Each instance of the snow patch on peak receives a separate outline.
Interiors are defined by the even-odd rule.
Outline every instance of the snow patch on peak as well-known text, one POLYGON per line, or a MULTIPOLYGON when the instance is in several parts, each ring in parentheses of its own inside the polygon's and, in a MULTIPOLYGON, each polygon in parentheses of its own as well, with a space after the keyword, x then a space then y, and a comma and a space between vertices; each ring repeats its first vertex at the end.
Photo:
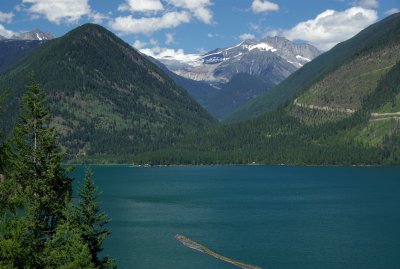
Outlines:
POLYGON ((36 36, 38 40, 42 40, 42 36, 41 38, 40 35, 37 33, 36 32, 36 36))
POLYGON ((266 51, 276 52, 278 50, 276 49, 270 45, 266 43, 255 43, 257 44, 246 45, 242 45, 242 47, 248 49, 250 51, 257 49, 263 51, 263 50, 266 51))
POLYGON ((224 51, 226 51, 231 50, 240 46, 245 42, 243 41, 237 45, 235 45, 235 46, 224 49, 224 51))
POLYGON ((182 63, 182 64, 194 67, 198 66, 202 64, 201 56, 197 54, 185 54, 184 50, 182 49, 175 50, 166 48, 155 47, 153 48, 146 48, 140 49, 140 52, 147 55, 157 59, 159 60, 168 66, 168 64, 171 64, 182 63))
POLYGON ((304 57, 300 55, 296 55, 296 57, 298 60, 302 60, 308 62, 312 61, 311 60, 311 59, 304 57))

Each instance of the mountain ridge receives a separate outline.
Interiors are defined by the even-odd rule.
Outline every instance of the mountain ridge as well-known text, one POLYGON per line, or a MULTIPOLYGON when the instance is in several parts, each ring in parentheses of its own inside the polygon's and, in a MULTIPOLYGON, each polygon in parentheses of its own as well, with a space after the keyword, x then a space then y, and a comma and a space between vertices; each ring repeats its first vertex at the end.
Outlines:
POLYGON ((398 21, 400 17, 400 13, 396 13, 368 27, 349 40, 340 43, 329 51, 324 53, 291 75, 284 81, 269 91, 257 97, 240 107, 231 115, 227 118, 227 122, 234 122, 241 121, 257 117, 268 111, 275 109, 294 98, 324 75, 332 71, 356 54, 373 46, 375 41, 384 42, 391 39, 391 35, 399 36, 398 21))
POLYGON ((136 161, 156 164, 161 163, 212 164, 218 163, 237 164, 248 163, 306 165, 400 165, 400 14, 396 14, 370 26, 351 39, 340 44, 303 67, 270 92, 284 89, 284 100, 269 100, 279 102, 274 108, 262 107, 265 112, 259 111, 260 115, 249 115, 247 120, 216 127, 186 138, 179 145, 155 152, 149 152, 137 157, 136 161), (281 88, 289 85, 294 88, 281 88))
MULTIPOLYGON (((156 58, 168 67, 173 72, 184 77, 195 80, 202 80, 211 83, 227 83, 233 75, 239 73, 246 73, 253 75, 261 76, 265 70, 261 67, 257 67, 258 71, 253 67, 248 66, 241 69, 237 63, 250 61, 260 57, 265 59, 261 62, 269 69, 274 68, 271 62, 265 62, 270 57, 277 56, 282 58, 281 65, 290 72, 300 67, 320 54, 316 48, 308 44, 296 44, 282 37, 268 37, 258 41, 256 40, 245 40, 238 44, 226 48, 216 49, 201 55, 192 55, 187 59, 176 59, 172 57, 166 57, 156 58), (235 64, 235 68, 229 71, 229 66, 235 64), (227 69, 225 74, 221 74, 227 69), (177 63, 182 62, 181 66, 177 63), (287 62, 288 66, 284 66, 287 62)), ((279 77, 277 80, 271 79, 273 81, 279 81, 279 77)))
POLYGON ((187 57, 181 56, 177 58, 166 56, 155 58, 171 71, 170 75, 173 79, 179 76, 185 79, 187 83, 181 85, 192 93, 196 92, 196 95, 191 95, 200 103, 215 117, 222 120, 227 117, 240 106, 247 101, 268 90, 279 83, 296 70, 316 57, 320 52, 313 46, 306 44, 296 44, 282 37, 270 37, 260 40, 246 40, 230 47, 216 49, 201 55, 187 55, 187 57), (216 89, 213 94, 208 94, 213 91, 208 91, 203 94, 199 89, 198 84, 188 82, 187 79, 205 83, 216 89), (232 80, 241 82, 235 85, 232 80), (241 85, 240 89, 237 85, 241 85))
POLYGON ((156 66, 112 33, 101 26, 90 24, 85 24, 71 31, 62 37, 47 42, 16 66, 0 76, 0 85, 9 85, 10 92, 4 117, 8 127, 15 120, 21 97, 23 93, 27 74, 34 71, 38 80, 47 94, 54 117, 52 123, 62 135, 60 141, 63 146, 68 147, 73 154, 94 155, 115 154, 117 150, 122 154, 133 154, 172 143, 185 133, 215 123, 211 116, 188 96, 186 92, 178 86, 156 66))

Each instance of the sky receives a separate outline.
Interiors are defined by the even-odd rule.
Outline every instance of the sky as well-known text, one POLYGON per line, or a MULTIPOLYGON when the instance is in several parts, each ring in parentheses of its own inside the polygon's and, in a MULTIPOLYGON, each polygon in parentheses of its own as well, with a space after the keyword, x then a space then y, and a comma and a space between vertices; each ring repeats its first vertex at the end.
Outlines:
POLYGON ((338 43, 350 38, 369 25, 382 19, 389 15, 400 11, 400 0, 236 0, 0 0, 0 35, 7 37, 37 28, 50 32, 59 37, 78 26, 88 22, 102 25, 142 52, 155 56, 166 55, 174 56, 196 54, 201 54, 214 49, 232 46, 246 39, 261 39, 268 36, 283 36, 292 41, 305 42, 315 46, 322 51, 328 50, 338 43))

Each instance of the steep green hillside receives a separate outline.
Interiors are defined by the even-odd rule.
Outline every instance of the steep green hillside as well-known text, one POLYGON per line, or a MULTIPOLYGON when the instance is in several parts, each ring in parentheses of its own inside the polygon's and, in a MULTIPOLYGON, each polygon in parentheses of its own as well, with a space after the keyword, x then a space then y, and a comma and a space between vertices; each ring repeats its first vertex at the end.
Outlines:
MULTIPOLYGON (((341 165, 400 164, 400 27, 400 16, 391 16, 397 20, 397 27, 392 27, 390 36, 383 36, 375 39, 373 46, 359 50, 357 54, 343 60, 343 64, 317 78, 313 77, 298 87, 302 89, 297 98, 293 97, 286 105, 255 119, 215 128, 187 137, 185 141, 172 148, 142 155, 136 158, 136 162, 155 163, 251 163, 341 165)), ((387 28, 380 29, 375 26, 387 27, 387 24, 379 23, 368 28, 383 31, 387 28)), ((321 68, 325 67, 321 61, 321 68)))
POLYGON ((17 63, 28 55, 35 49, 47 41, 25 40, 0 40, 0 72, 3 72, 17 63))
MULTIPOLYGON (((296 99, 295 106, 307 108, 313 108, 317 110, 336 111, 350 112, 345 114, 350 115, 352 111, 355 111, 361 108, 364 98, 373 92, 376 88, 380 79, 391 70, 400 59, 400 43, 398 44, 391 44, 387 46, 378 48, 361 54, 342 66, 324 76, 321 80, 314 84, 305 92, 296 99)), ((334 120, 336 117, 326 117, 326 120, 334 120)))
POLYGON ((245 104, 228 118, 229 122, 241 121, 259 116, 268 111, 270 111, 285 103, 306 91, 317 82, 325 77, 329 73, 334 71, 341 66, 361 54, 382 47, 389 47, 394 44, 399 44, 400 38, 400 12, 388 17, 381 21, 368 27, 352 38, 335 46, 334 48, 318 57, 300 69, 273 89, 245 104))
POLYGON ((9 88, 9 97, 6 104, 5 121, 5 131, 10 132, 19 110, 21 97, 24 92, 28 76, 33 72, 47 94, 54 117, 53 123, 62 134, 61 143, 75 154, 90 155, 100 155, 133 154, 162 147, 173 143, 188 131, 208 126, 214 122, 211 116, 187 95, 185 91, 179 87, 155 65, 143 57, 130 46, 102 27, 91 24, 86 24, 70 32, 61 38, 50 41, 38 49, 19 65, 0 76, 0 88, 9 88))

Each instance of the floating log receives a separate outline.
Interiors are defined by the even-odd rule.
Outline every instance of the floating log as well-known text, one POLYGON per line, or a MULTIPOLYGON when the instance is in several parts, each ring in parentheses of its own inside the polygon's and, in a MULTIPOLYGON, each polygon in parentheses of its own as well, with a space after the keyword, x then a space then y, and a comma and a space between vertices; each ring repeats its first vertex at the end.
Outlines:
POLYGON ((189 248, 193 249, 218 259, 236 266, 245 269, 261 269, 260 267, 249 265, 229 258, 221 255, 198 243, 194 241, 193 241, 186 237, 182 235, 176 235, 175 238, 179 241, 185 246, 189 248))

